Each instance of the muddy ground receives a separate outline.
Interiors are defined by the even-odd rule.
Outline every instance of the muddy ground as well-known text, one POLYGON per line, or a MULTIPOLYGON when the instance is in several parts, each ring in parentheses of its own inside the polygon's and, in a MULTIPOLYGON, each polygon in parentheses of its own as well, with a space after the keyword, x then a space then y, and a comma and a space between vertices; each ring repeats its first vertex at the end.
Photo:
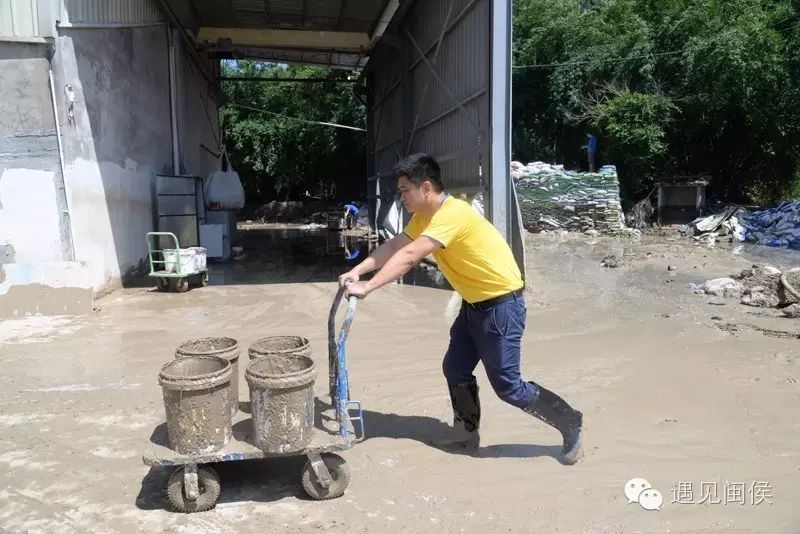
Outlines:
MULTIPOLYGON (((96 314, 86 317, 34 317, 0 323, 0 527, 9 532, 245 532, 277 529, 288 532, 523 532, 608 533, 800 532, 800 339, 800 320, 781 318, 778 313, 688 291, 687 284, 734 273, 758 260, 781 266, 800 266, 797 256, 763 249, 700 248, 680 237, 647 238, 643 241, 528 236, 528 321, 522 365, 525 376, 555 390, 584 412, 587 431, 585 460, 570 468, 557 463, 560 437, 552 429, 497 400, 480 370, 483 401, 483 446, 476 455, 453 454, 425 445, 425 438, 441 429, 451 415, 439 365, 447 343, 446 306, 451 294, 430 271, 411 273, 403 284, 387 287, 360 304, 348 343, 352 396, 364 402, 367 438, 346 454, 353 482, 341 499, 319 503, 304 497, 298 476, 304 461, 297 458, 219 465, 223 493, 215 510, 187 516, 164 511, 161 494, 169 472, 145 467, 140 459, 146 441, 165 416, 156 374, 181 342, 197 336, 231 336, 244 346, 265 335, 309 336, 319 368, 326 368, 326 321, 336 274, 348 265, 338 237, 324 232, 263 228, 244 235, 246 259, 212 267, 210 286, 183 294, 156 293, 145 287, 124 289, 99 301, 96 314), (625 498, 623 484, 635 477, 645 478, 664 496, 661 511, 648 511, 625 498), (601 259, 612 254, 621 259, 619 268, 603 268, 601 259)), ((317 380, 324 390, 324 370, 317 380)))

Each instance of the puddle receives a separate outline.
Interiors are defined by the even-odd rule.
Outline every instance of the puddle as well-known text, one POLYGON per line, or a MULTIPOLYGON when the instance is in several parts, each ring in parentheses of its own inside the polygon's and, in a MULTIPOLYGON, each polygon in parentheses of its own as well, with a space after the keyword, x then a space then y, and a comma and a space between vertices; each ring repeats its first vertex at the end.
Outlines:
POLYGON ((800 250, 771 247, 749 243, 736 243, 728 245, 732 254, 740 256, 754 263, 766 263, 774 265, 780 265, 789 268, 800 266, 800 250))
MULTIPOLYGON (((365 259, 377 246, 377 242, 324 229, 316 230, 293 228, 239 228, 238 232, 246 257, 222 263, 209 262, 209 281, 211 285, 224 285, 313 282, 333 282, 342 274, 365 259)), ((412 285, 450 289, 442 275, 435 269, 423 265, 414 268, 403 277, 402 283, 412 285)))

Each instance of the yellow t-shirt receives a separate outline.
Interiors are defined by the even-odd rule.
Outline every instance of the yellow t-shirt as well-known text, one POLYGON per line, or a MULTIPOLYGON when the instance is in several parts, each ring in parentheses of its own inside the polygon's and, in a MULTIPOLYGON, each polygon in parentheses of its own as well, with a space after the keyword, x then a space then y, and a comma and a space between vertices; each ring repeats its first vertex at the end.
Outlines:
POLYGON ((494 226, 464 201, 448 196, 432 217, 414 214, 403 232, 413 240, 423 235, 440 243, 442 247, 436 249, 433 254, 443 274, 454 289, 469 303, 480 302, 522 288, 523 283, 520 271, 509 246, 494 226))

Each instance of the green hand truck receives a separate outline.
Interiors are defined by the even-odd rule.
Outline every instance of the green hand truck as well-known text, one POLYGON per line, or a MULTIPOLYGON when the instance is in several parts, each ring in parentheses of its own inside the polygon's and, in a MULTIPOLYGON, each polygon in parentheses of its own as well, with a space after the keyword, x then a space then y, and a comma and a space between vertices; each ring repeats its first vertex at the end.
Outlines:
POLYGON ((176 234, 169 232, 147 232, 146 237, 150 269, 149 276, 157 279, 158 290, 163 291, 186 292, 191 284, 200 287, 208 286, 208 273, 206 261, 206 250, 202 247, 190 247, 181 249, 176 234), (174 242, 174 248, 158 248, 160 238, 165 238, 174 242))

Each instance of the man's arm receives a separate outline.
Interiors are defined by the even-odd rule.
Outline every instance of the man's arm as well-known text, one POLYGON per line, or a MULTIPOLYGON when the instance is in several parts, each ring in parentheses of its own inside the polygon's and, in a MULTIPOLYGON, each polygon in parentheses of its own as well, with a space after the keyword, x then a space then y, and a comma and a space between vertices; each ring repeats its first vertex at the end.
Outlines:
POLYGON ((358 281, 362 275, 369 273, 384 266, 391 257, 404 247, 413 242, 405 233, 401 233, 379 246, 370 256, 360 263, 350 271, 341 275, 339 279, 340 285, 344 285, 344 280, 358 281))
POLYGON ((426 236, 421 236, 412 242, 408 243, 386 260, 382 268, 369 281, 348 285, 347 294, 362 298, 377 289, 401 277, 424 258, 442 245, 436 241, 426 236))

